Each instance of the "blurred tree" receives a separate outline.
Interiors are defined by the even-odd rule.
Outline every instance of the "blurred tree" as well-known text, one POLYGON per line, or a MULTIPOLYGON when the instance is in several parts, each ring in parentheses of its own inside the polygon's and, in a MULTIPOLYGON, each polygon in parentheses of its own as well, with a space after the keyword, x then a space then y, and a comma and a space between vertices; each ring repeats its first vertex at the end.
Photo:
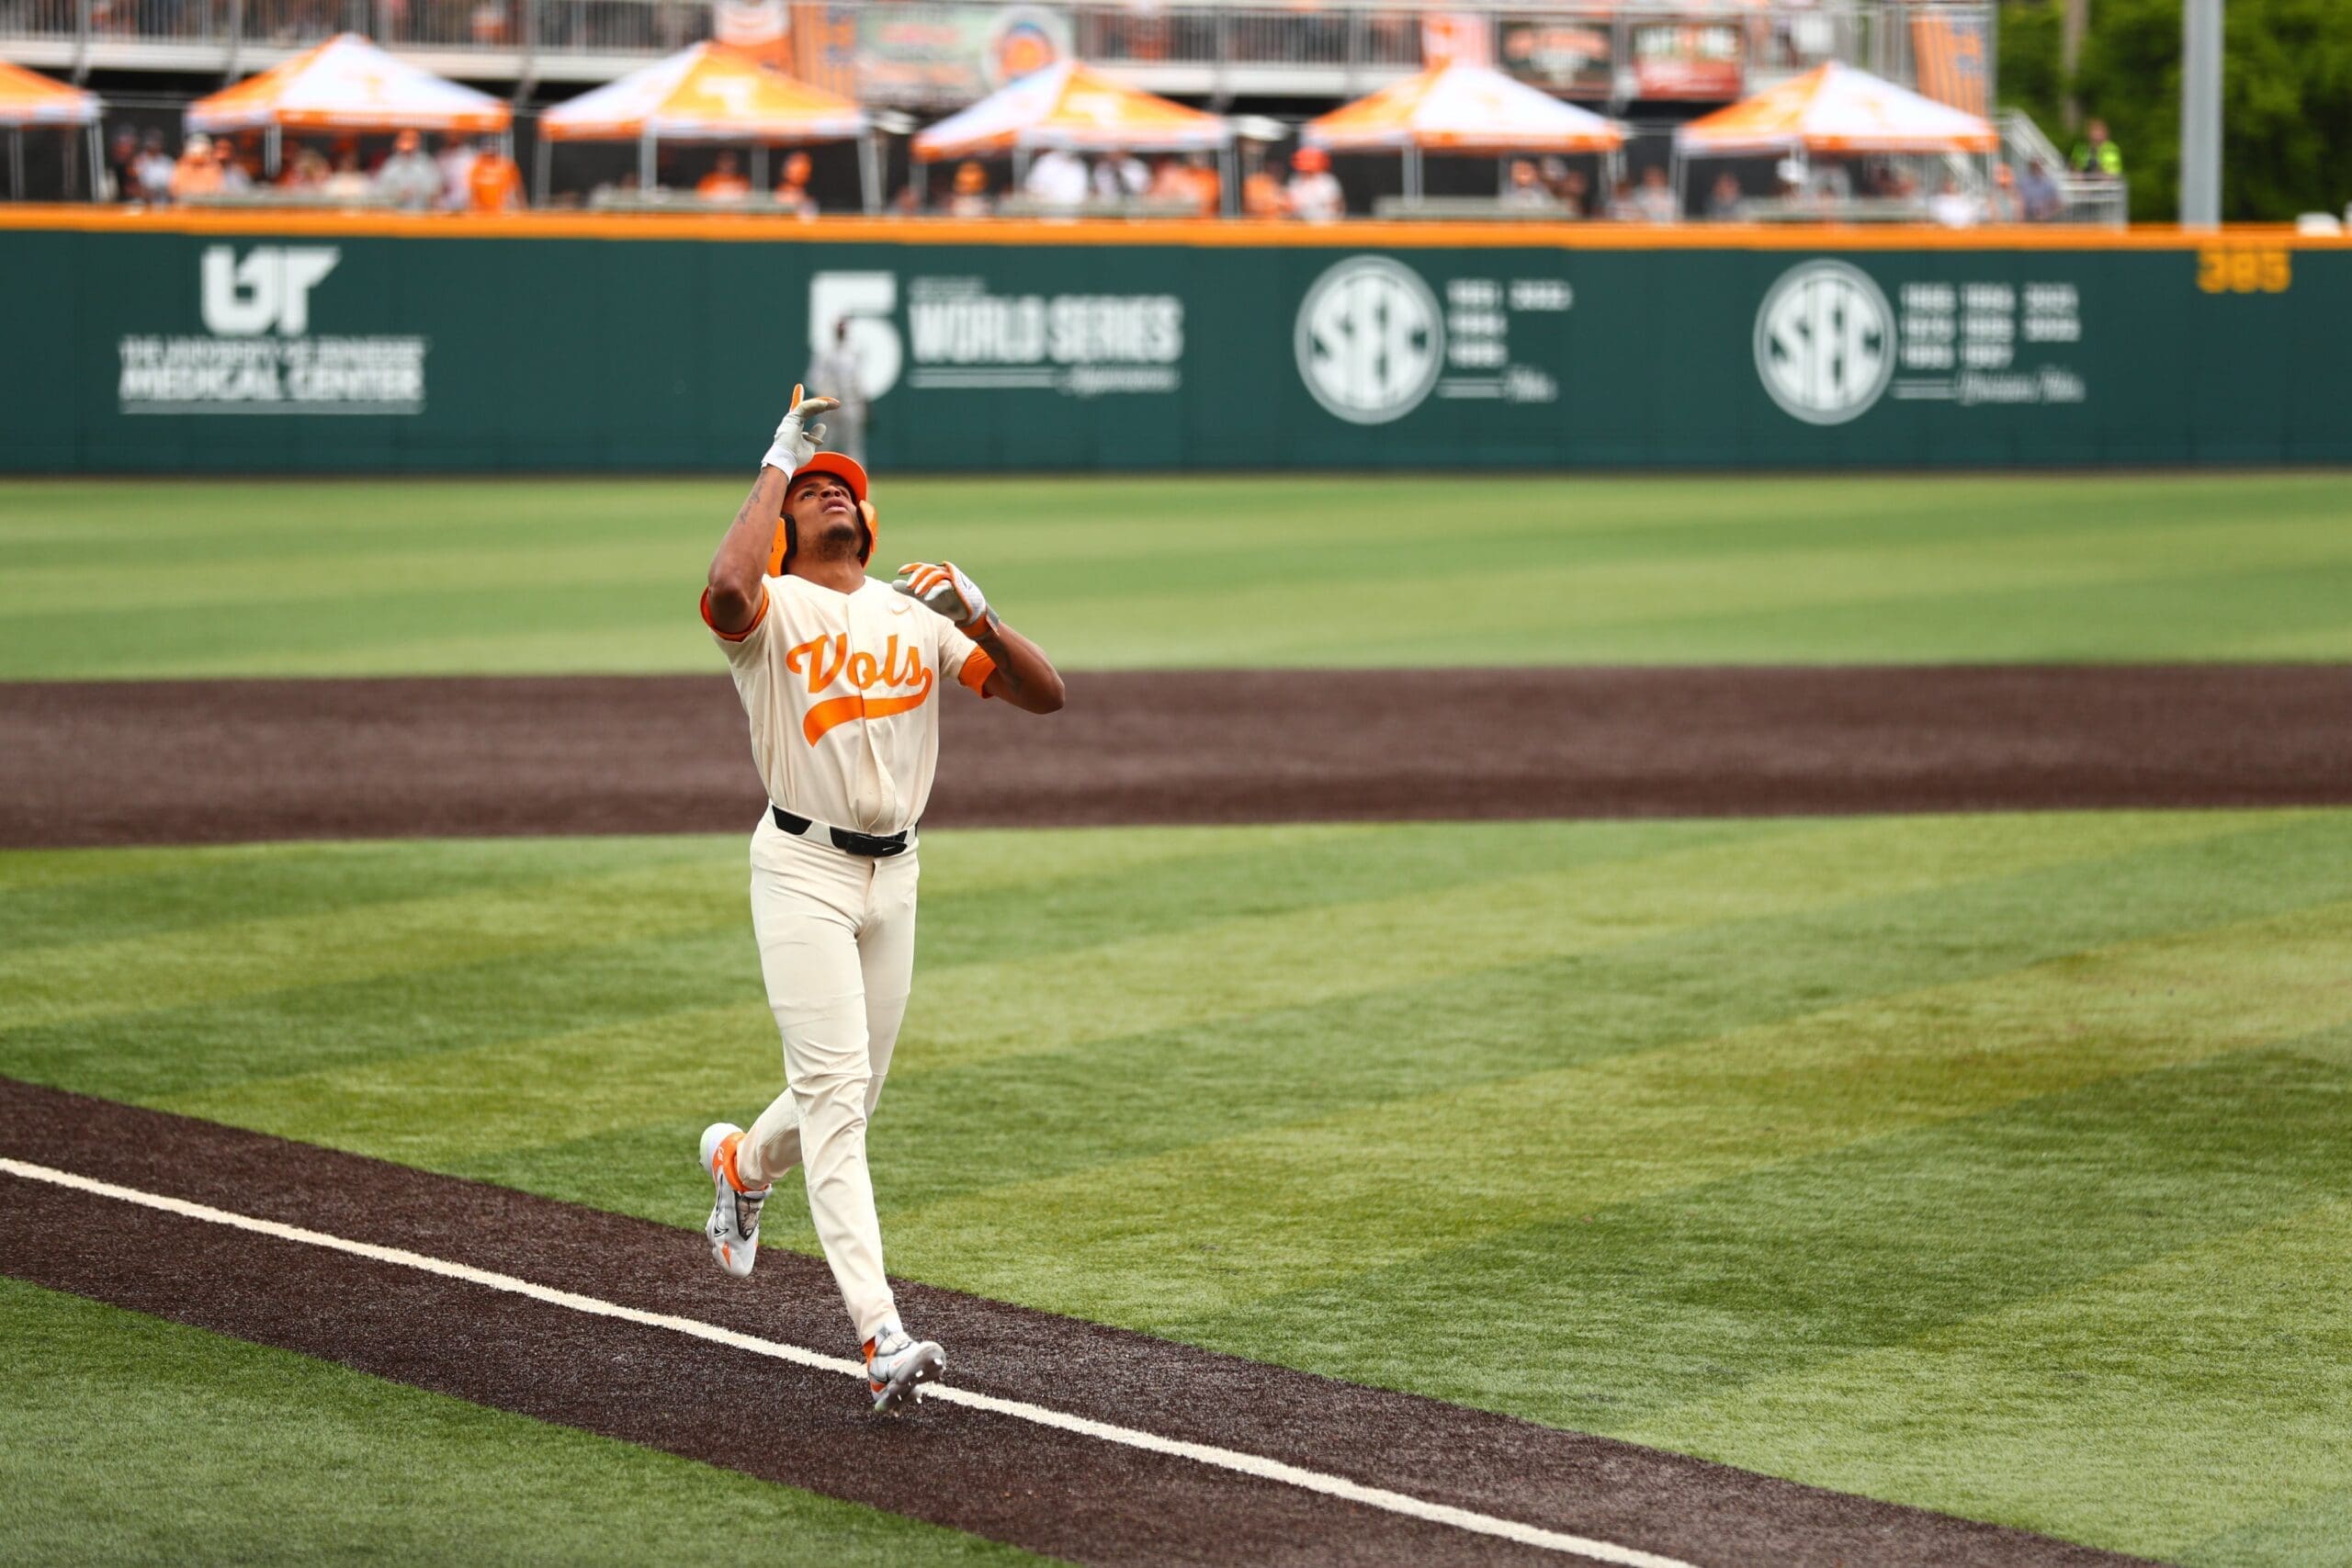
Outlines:
MULTIPOLYGON (((2225 220, 2282 221, 2306 210, 2341 211, 2352 196, 2352 7, 2343 0, 2226 0, 2224 29, 2222 212, 2225 220)), ((2123 152, 2134 220, 2169 220, 2177 215, 2182 0, 2092 0, 2088 37, 2075 86, 2085 116, 2103 118, 2123 152)), ((2000 15, 1999 85, 2002 100, 2030 113, 2067 152, 2073 141, 2061 133, 2060 12, 2045 0, 2010 0, 2000 15)))

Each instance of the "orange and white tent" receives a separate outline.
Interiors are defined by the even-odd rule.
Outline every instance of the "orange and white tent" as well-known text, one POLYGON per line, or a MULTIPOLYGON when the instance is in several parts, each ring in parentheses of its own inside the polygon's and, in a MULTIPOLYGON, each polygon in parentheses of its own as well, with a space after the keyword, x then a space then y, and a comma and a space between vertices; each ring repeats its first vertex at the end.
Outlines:
POLYGON ((504 131, 512 115, 506 102, 440 77, 390 55, 362 36, 347 32, 188 107, 186 117, 189 130, 217 133, 267 128, 299 131, 383 131, 405 130, 470 133, 504 131))
POLYGON ((868 118, 856 103, 795 80, 724 44, 704 42, 650 64, 545 112, 539 119, 540 135, 550 141, 680 141, 795 143, 837 141, 860 137, 869 129, 868 118))
POLYGON ((99 118, 102 107, 96 95, 58 82, 12 63, 0 61, 0 127, 20 128, 39 126, 70 127, 95 123, 99 118))
POLYGON ((1625 136, 1618 125, 1590 111, 1566 104, 1489 67, 1456 61, 1389 85, 1307 123, 1300 133, 1304 144, 1341 152, 1417 147, 1425 151, 1469 153, 1611 152, 1622 146, 1625 136))
POLYGON ((1713 156, 1790 152, 1908 153, 1988 152, 1998 149, 1999 135, 1990 122, 1842 63, 1831 62, 1678 129, 1676 149, 1684 156, 1713 156))
POLYGON ((916 135, 911 154, 919 161, 989 156, 1014 151, 1068 150, 1158 152, 1207 151, 1230 146, 1233 132, 1222 118, 1135 88, 1073 61, 1065 61, 1022 78, 978 103, 916 135))

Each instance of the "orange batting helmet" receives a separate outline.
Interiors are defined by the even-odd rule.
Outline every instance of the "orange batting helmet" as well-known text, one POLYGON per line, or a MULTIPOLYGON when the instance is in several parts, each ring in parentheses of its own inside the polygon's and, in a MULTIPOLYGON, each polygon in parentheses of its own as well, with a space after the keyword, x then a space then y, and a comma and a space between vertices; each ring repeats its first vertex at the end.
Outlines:
MULTIPOLYGON (((842 454, 820 450, 808 462, 794 471, 787 482, 786 493, 802 476, 813 473, 831 474, 842 479, 857 502, 862 518, 863 536, 859 558, 862 566, 870 561, 877 532, 877 512, 868 498, 868 475, 857 462, 842 454)), ((780 512, 772 545, 767 576, 782 576, 797 545, 791 518, 780 512)))

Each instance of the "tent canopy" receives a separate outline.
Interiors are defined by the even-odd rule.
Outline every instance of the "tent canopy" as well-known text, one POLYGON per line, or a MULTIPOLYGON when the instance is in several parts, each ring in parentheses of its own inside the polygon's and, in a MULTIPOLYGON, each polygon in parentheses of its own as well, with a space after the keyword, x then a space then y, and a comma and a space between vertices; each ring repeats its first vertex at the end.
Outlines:
POLYGON ((100 101, 95 94, 74 88, 9 62, 0 61, 0 127, 73 126, 95 123, 102 111, 100 101))
POLYGON ((494 132, 507 129, 512 113, 504 101, 437 76, 390 55, 358 34, 345 33, 188 107, 186 118, 189 130, 220 132, 272 127, 299 131, 381 131, 413 130, 449 132, 494 132))
POLYGON ((1623 144, 1623 131, 1612 122, 1485 66, 1454 61, 1388 86, 1309 122, 1300 133, 1304 143, 1339 152, 1417 147, 1427 151, 1462 152, 1611 152, 1623 144))
POLYGON ((1134 88, 1075 62, 1066 61, 1018 80, 980 102, 918 134, 911 146, 914 158, 923 161, 995 154, 1016 149, 1203 151, 1229 146, 1233 133, 1222 118, 1134 88))
POLYGON ((625 140, 812 142, 856 138, 868 129, 868 118, 857 104, 792 79, 725 45, 704 42, 654 62, 548 111, 538 121, 542 136, 551 141, 605 141, 625 140))
POLYGON ((1803 150, 1819 152, 1991 152, 1998 149, 1999 134, 1987 120, 1926 97, 1850 66, 1834 62, 1678 129, 1675 145, 1685 155, 1766 153, 1803 150))

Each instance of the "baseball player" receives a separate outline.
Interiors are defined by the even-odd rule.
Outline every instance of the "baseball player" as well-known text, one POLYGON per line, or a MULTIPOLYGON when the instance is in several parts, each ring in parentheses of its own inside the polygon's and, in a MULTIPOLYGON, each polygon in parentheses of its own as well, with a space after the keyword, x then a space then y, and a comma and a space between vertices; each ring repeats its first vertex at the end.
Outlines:
POLYGON ((876 1411, 892 1411, 945 1368, 942 1348, 906 1333, 887 1280, 865 1142, 910 990, 918 874, 915 831, 933 782, 942 689, 952 683, 1040 715, 1062 706, 1064 683, 1044 653, 999 620, 979 588, 954 563, 910 563, 888 585, 865 576, 877 525, 863 468, 844 455, 817 450, 825 427, 805 423, 839 403, 797 389, 752 491, 715 554, 700 608, 726 656, 749 721, 752 749, 771 803, 751 840, 751 906, 766 991, 782 1036, 786 1088, 747 1131, 722 1122, 704 1131, 698 1158, 716 1192, 705 1230, 716 1262, 737 1278, 752 1269, 762 1206, 775 1180, 801 1165, 813 1223, 861 1343, 876 1411))

